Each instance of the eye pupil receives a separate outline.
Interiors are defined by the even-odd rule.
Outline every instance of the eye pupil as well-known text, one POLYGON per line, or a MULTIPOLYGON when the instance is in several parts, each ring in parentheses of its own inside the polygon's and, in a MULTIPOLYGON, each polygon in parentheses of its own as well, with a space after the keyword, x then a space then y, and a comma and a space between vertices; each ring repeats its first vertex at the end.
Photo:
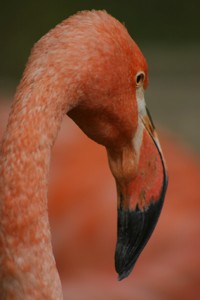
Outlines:
POLYGON ((143 84, 145 76, 143 72, 139 73, 136 77, 136 82, 137 86, 139 86, 143 84))

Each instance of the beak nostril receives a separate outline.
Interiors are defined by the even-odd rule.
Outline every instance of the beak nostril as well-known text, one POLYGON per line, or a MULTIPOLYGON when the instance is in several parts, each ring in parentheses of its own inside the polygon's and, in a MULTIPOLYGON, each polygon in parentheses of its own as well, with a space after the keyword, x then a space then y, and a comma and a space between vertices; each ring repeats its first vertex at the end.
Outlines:
POLYGON ((145 78, 145 75, 143 71, 141 71, 137 73, 136 76, 136 86, 138 87, 142 86, 145 78))

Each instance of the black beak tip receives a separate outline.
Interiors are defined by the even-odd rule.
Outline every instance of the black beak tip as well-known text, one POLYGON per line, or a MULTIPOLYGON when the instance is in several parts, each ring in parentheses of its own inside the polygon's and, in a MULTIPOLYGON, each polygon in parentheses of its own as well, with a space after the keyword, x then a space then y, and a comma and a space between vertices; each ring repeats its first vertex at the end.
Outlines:
POLYGON ((133 267, 135 266, 133 264, 133 266, 130 270, 126 271, 124 271, 120 274, 118 274, 118 281, 121 281, 127 277, 128 277, 131 272, 133 267))
POLYGON ((166 179, 161 195, 160 200, 151 203, 145 210, 141 210, 138 208, 135 210, 123 210, 123 208, 118 209, 118 237, 115 255, 115 266, 116 270, 119 275, 118 279, 121 280, 128 276, 131 272, 138 258, 149 239, 155 227, 161 211, 167 186, 167 181, 166 179))
POLYGON ((141 211, 138 209, 134 211, 129 210, 125 211, 120 209, 118 211, 118 237, 115 256, 115 264, 116 270, 119 275, 119 280, 121 280, 128 276, 132 270, 140 254, 148 241, 151 234, 157 222, 158 217, 160 213, 161 208, 160 202, 155 204, 151 204, 146 211, 141 211))

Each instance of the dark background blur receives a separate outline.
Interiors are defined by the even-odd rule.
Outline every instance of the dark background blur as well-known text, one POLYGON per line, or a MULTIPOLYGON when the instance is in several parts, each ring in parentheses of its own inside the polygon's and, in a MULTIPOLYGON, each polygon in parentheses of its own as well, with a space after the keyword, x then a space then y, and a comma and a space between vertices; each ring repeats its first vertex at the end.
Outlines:
POLYGON ((156 123, 159 122, 164 127, 174 131, 191 143, 196 149, 200 150, 200 140, 197 135, 197 129, 199 125, 199 117, 200 99, 199 95, 200 65, 200 1, 177 0, 159 1, 160 0, 126 1, 113 0, 107 1, 82 1, 76 0, 72 1, 56 0, 31 1, 19 0, 17 1, 6 1, 1 3, 0 18, 0 35, 1 39, 0 56, 0 91, 11 98, 23 70, 32 45, 44 34, 62 20, 80 10, 87 9, 104 9, 124 23, 132 36, 139 45, 148 60, 150 77, 150 84, 146 99, 156 123))

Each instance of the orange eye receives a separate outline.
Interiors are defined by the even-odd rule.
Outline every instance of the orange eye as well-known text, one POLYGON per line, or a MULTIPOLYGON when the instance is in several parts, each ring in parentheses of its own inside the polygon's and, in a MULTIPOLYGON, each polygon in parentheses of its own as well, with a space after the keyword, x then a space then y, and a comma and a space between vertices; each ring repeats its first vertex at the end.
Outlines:
POLYGON ((139 87, 143 85, 145 77, 145 75, 143 71, 141 71, 137 73, 136 78, 136 86, 139 87))

